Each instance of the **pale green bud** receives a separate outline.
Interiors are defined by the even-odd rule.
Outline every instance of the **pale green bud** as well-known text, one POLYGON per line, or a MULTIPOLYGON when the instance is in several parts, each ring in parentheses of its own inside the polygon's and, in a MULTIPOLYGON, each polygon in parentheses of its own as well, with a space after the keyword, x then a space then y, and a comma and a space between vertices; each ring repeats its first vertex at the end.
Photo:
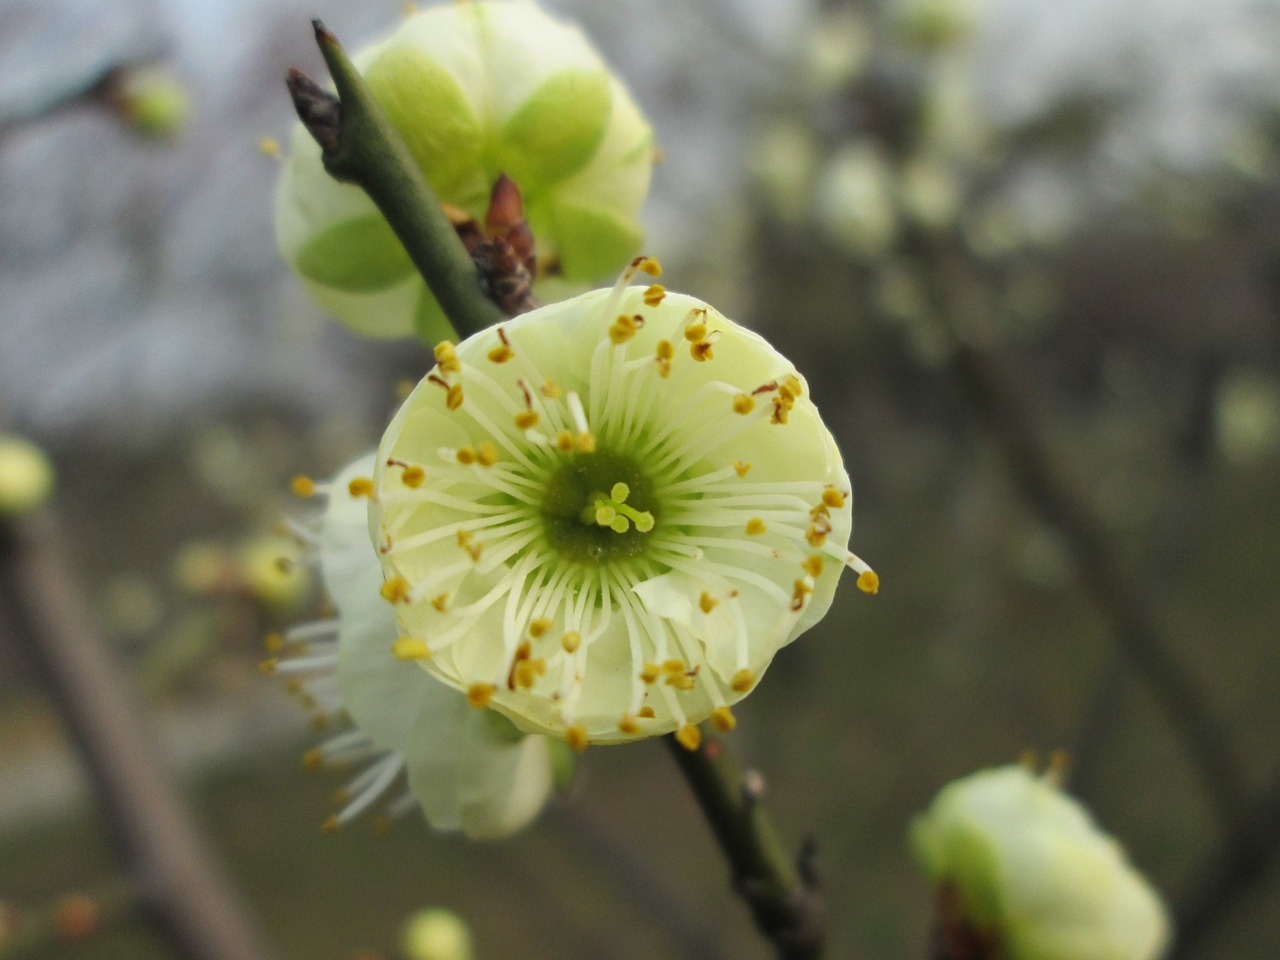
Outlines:
POLYGON ((896 240, 899 227, 895 203, 893 174, 887 160, 878 148, 869 144, 851 143, 838 150, 828 162, 819 178, 814 202, 816 218, 833 240, 854 254, 871 257, 883 254, 896 240))
POLYGON ((417 912, 407 921, 402 934, 402 947, 406 960, 472 960, 473 954, 471 935, 468 926, 457 914, 443 908, 434 908, 417 912))
POLYGON ((114 102, 121 114, 137 133, 154 139, 169 139, 177 135, 187 122, 191 111, 190 100, 186 87, 173 71, 164 66, 148 66, 130 70, 121 75, 113 89, 114 102))
POLYGON ((936 887, 956 896, 963 921, 979 936, 993 941, 1008 960, 1156 960, 1169 939, 1169 922, 1162 901, 1143 877, 1130 866, 1117 842, 1099 830, 1085 808, 1055 787, 1052 773, 1040 777, 1020 764, 976 773, 944 788, 926 813, 914 822, 911 837, 918 860, 936 887))
MULTIPOLYGON (((588 280, 620 270, 636 251, 643 236, 636 217, 647 192, 654 155, 652 129, 625 89, 577 27, 554 19, 526 0, 476 0, 440 6, 411 15, 391 36, 356 54, 354 60, 441 200, 483 222, 493 184, 503 172, 519 187, 542 267, 555 265, 567 279, 588 280)), ((374 336, 419 335, 432 340, 448 336, 443 316, 388 225, 360 188, 335 182, 323 169, 319 148, 299 124, 276 196, 276 229, 279 248, 319 304, 358 333, 374 336)))
POLYGON ((55 481, 54 468, 43 450, 28 441, 12 435, 0 434, 0 517, 16 516, 33 510, 42 505, 52 493, 55 481))

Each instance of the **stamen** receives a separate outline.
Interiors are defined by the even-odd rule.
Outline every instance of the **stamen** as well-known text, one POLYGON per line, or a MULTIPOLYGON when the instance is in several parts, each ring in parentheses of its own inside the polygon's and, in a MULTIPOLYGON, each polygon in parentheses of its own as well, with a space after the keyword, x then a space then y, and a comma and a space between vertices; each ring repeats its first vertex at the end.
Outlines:
POLYGON ((374 481, 371 478, 362 476, 353 478, 348 485, 348 491, 351 497, 356 498, 372 498, 375 491, 374 481))
POLYGON ((700 729, 694 724, 687 722, 676 731, 675 736, 680 745, 690 752, 696 751, 702 743, 702 737, 700 729))
POLYGON ((407 660, 419 660, 428 659, 432 656, 432 652, 425 640, 413 637, 403 636, 394 641, 392 649, 393 653, 398 659, 407 660))
POLYGON ((293 478, 291 482, 291 490, 297 497, 305 499, 314 496, 317 491, 315 482, 311 478, 304 475, 298 475, 293 478))
POLYGON ((729 707, 723 705, 716 708, 711 715, 711 722, 720 733, 728 733, 735 729, 737 721, 729 707))

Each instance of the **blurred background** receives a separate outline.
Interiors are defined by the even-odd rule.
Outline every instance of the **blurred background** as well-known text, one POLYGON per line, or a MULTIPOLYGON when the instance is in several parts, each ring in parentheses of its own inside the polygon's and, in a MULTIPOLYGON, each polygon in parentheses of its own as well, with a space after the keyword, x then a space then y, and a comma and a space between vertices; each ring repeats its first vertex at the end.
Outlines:
MULTIPOLYGON (((932 899, 906 848, 907 825, 946 781, 1031 751, 1068 750, 1071 786, 1167 897, 1184 926, 1177 958, 1271 957, 1280 934, 1280 590, 1280 58, 1280 6, 1258 0, 887 0, 865 3, 666 0, 631 5, 563 0, 545 5, 580 19, 653 119, 663 154, 645 220, 668 287, 694 293, 765 334, 798 364, 841 444, 856 490, 854 547, 883 577, 875 600, 846 587, 829 618, 778 658, 768 680, 740 711, 734 749, 767 778, 770 807, 788 845, 816 836, 827 899, 830 958, 924 958, 932 899)), ((2 0, 0 21, 0 424, 41 444, 54 459, 70 564, 112 653, 125 664, 180 787, 278 957, 335 960, 396 956, 402 924, 418 908, 444 905, 472 925, 478 958, 768 957, 728 883, 727 868, 660 743, 587 751, 572 790, 529 832, 496 846, 432 834, 412 815, 381 836, 361 822, 334 838, 318 834, 340 778, 305 773, 299 755, 315 740, 302 711, 257 667, 263 635, 315 610, 319 597, 303 569, 281 570, 280 518, 311 511, 288 492, 294 474, 326 476, 376 442, 402 381, 427 369, 421 345, 360 340, 317 314, 275 254, 269 208, 279 161, 260 152, 262 137, 284 138, 294 117, 281 80, 288 64, 321 72, 307 19, 319 14, 350 48, 386 31, 402 14, 400 1, 2 0), (128 112, 111 68, 156 58, 182 87, 189 115, 177 129, 128 112)), ((159 958, 176 954, 126 907, 109 830, 47 685, 0 621, 0 957, 159 958), (31 916, 63 921, 30 950, 14 934, 31 916), (90 893, 99 912, 77 928, 68 894, 90 893)))

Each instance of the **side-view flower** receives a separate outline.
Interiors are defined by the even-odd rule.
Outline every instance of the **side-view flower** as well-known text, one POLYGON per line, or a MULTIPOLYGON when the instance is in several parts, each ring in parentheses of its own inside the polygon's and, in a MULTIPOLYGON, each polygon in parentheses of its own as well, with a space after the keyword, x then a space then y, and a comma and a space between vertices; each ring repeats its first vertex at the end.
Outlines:
POLYGON ((437 365, 405 402, 383 438, 368 488, 373 537, 386 574, 380 594, 399 624, 396 652, 462 692, 475 707, 492 706, 526 730, 560 736, 576 748, 673 732, 690 749, 699 744, 698 722, 710 718, 723 731, 735 725, 730 707, 753 688, 777 651, 819 620, 829 608, 841 569, 851 565, 864 592, 876 592, 877 576, 847 548, 851 524, 851 486, 835 444, 794 367, 765 341, 693 297, 666 292, 659 284, 629 286, 639 272, 658 273, 656 261, 639 257, 615 285, 528 313, 457 344, 442 342, 435 350, 437 365))
POLYGON ((372 453, 345 468, 327 488, 328 503, 318 540, 322 576, 338 614, 337 618, 295 628, 284 638, 301 652, 267 661, 269 668, 303 684, 314 709, 325 718, 348 714, 357 728, 333 736, 305 756, 309 766, 364 761, 365 767, 342 792, 342 809, 326 823, 335 829, 391 796, 390 811, 399 812, 418 802, 431 826, 440 830, 460 830, 472 838, 504 837, 526 825, 543 807, 552 789, 552 768, 545 737, 523 735, 501 716, 473 711, 463 696, 395 656, 396 624, 392 610, 378 597, 382 576, 369 537, 368 512, 361 479, 374 467, 372 453), (405 774, 410 792, 392 792, 405 774))

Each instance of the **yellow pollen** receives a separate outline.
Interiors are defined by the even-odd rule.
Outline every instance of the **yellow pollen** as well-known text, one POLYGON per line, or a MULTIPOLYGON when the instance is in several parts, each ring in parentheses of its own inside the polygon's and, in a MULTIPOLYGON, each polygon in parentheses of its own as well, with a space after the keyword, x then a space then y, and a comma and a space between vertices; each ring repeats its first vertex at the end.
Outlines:
POLYGON ((680 675, 685 673, 687 669, 683 660, 679 659, 667 659, 661 666, 661 671, 669 675, 680 675))
POLYGON ((698 362, 704 362, 713 359, 713 354, 712 350, 714 343, 711 339, 700 341, 691 345, 690 352, 693 359, 698 362))
POLYGON ((516 413, 515 418, 515 423, 518 429, 527 430, 535 428, 539 421, 539 414, 533 410, 524 410, 516 413))
POLYGON ((822 502, 828 507, 834 509, 839 509, 845 505, 845 497, 839 490, 834 487, 828 486, 824 491, 822 497, 822 502))
POLYGON ((699 601, 700 608, 704 614, 710 614, 715 607, 719 605, 719 601, 712 597, 709 593, 704 591, 701 594, 699 601))
POLYGON ((567 742, 571 749, 577 752, 582 752, 588 744, 588 735, 585 727, 581 725, 572 725, 566 729, 565 733, 567 742))
POLYGON ((575 652, 580 647, 581 637, 579 632, 571 630, 564 633, 561 639, 561 645, 565 652, 571 654, 575 652))
POLYGON ((399 637, 393 644, 392 649, 393 653, 398 659, 407 660, 419 660, 431 658, 432 653, 427 643, 423 639, 412 637, 399 637))
POLYGON ((515 354, 513 349, 506 344, 502 344, 491 349, 487 355, 488 360, 496 364, 502 364, 511 360, 515 354))
POLYGON ((661 265, 656 258, 649 256, 642 256, 633 261, 633 265, 638 271, 643 272, 655 278, 661 275, 662 271, 661 265))
POLYGON ((356 498, 371 498, 375 490, 374 481, 370 478, 361 476, 353 478, 348 485, 348 491, 351 497, 356 498))
POLYGON ((745 393, 739 393, 734 397, 733 404, 733 408, 734 412, 741 415, 745 415, 749 413, 754 409, 755 403, 754 399, 749 395, 745 393))
POLYGON ((402 472, 401 479, 405 486, 412 488, 417 488, 421 486, 425 479, 425 472, 422 467, 416 465, 407 467, 402 472))
POLYGON ((582 433, 577 439, 578 451, 585 453, 594 453, 597 447, 596 437, 590 433, 582 433))
POLYGON ((261 672, 268 675, 274 674, 278 668, 279 662, 277 658, 268 658, 259 662, 258 666, 261 672))
POLYGON ((671 676, 666 680, 666 684, 679 691, 688 691, 694 689, 695 685, 694 677, 687 675, 671 676))
POLYGON ((697 726, 691 723, 685 723, 674 735, 677 741, 686 749, 692 752, 697 750, 701 744, 702 740, 701 732, 697 726))
POLYGON ((316 486, 314 482, 311 478, 304 475, 298 475, 293 478, 291 482, 291 490, 298 498, 309 498, 315 495, 316 491, 316 486))
POLYGON ((639 674, 640 679, 646 684, 652 684, 657 680, 662 671, 662 667, 655 663, 646 663, 639 674))
POLYGON ((735 672, 731 679, 731 687, 735 693, 744 693, 750 690, 755 683, 755 675, 749 668, 742 668, 735 672))
POLYGON ((540 392, 542 396, 548 399, 558 399, 561 395, 561 388, 553 381, 548 378, 540 388, 540 392))
POLYGON ((629 714, 623 714, 619 720, 617 725, 619 730, 625 734, 633 735, 639 732, 639 725, 635 717, 629 714))
POLYGON ((656 349, 656 357, 660 360, 670 361, 674 356, 674 346, 670 340, 663 339, 658 342, 656 349))
POLYGON ((283 636, 277 632, 272 632, 265 635, 263 639, 264 648, 270 653, 277 653, 286 645, 283 636))
POLYGON ((872 595, 878 594, 879 586, 879 577, 873 570, 867 570, 859 574, 856 583, 858 589, 867 594, 872 595))
POLYGON ((642 719, 653 719, 656 715, 654 710, 651 706, 645 705, 638 710, 637 716, 642 719))
POLYGON ((462 384, 455 384, 448 387, 446 401, 446 405, 449 410, 457 410, 462 404, 464 398, 462 384))
POLYGON ((558 450, 567 453, 573 450, 575 443, 574 438, 571 432, 567 430, 562 430, 557 434, 556 445, 558 450))
POLYGON ((752 536, 763 535, 767 530, 766 522, 759 518, 751 518, 745 526, 745 533, 752 536))
POLYGON ((461 364, 459 360, 453 343, 447 340, 435 345, 434 354, 437 364, 442 372, 457 372, 461 370, 461 364))
POLYGON ((389 602, 395 604, 407 603, 409 599, 409 584, 405 578, 397 576, 385 580, 380 589, 380 595, 389 602))
POLYGON ((609 330, 609 337, 616 346, 625 343, 633 338, 643 324, 643 318, 639 315, 619 315, 609 330))
POLYGON ((484 467, 491 467, 497 462, 498 456, 498 452, 496 447, 491 441, 483 441, 478 447, 475 454, 477 462, 484 467))
POLYGON ((495 686, 490 683, 476 683, 469 686, 466 694, 468 702, 471 706, 478 709, 486 707, 490 703, 495 691, 495 686))
POLYGON ((553 625, 553 621, 547 618, 540 618, 532 621, 529 625, 529 635, 535 639, 539 638, 545 634, 553 625))
POLYGON ((807 584, 805 580, 796 580, 794 583, 793 597, 791 603, 791 610, 798 613, 803 607, 807 596, 813 592, 812 587, 807 584))
POLYGON ((310 772, 314 772, 320 770, 324 764, 323 754, 321 750, 314 748, 303 753, 302 758, 303 768, 310 772))
POLYGON ((818 554, 808 556, 802 564, 802 568, 815 580, 821 576, 824 566, 824 561, 822 556, 818 554))
POLYGON ((657 307, 665 297, 666 293, 666 288, 659 284, 653 284, 646 289, 643 296, 644 303, 649 307, 657 307))
POLYGON ((726 733, 730 732, 736 728, 737 721, 729 707, 723 705, 716 708, 711 715, 711 720, 713 725, 719 732, 726 733))
POLYGON ((733 468, 737 476, 741 478, 745 476, 752 466, 751 462, 746 462, 738 460, 734 460, 732 463, 733 468))
POLYGON ((523 689, 532 688, 540 672, 537 668, 538 661, 523 660, 515 664, 513 673, 516 685, 523 689))
POLYGON ((323 822, 320 829, 323 834, 332 835, 338 833, 340 829, 340 824, 336 816, 332 815, 323 822))
POLYGON ((458 463, 465 466, 474 463, 477 455, 475 449, 468 447, 462 447, 457 450, 455 455, 458 463))
POLYGON ((430 599, 430 602, 433 608, 442 613, 446 612, 449 598, 449 593, 442 593, 430 599))

